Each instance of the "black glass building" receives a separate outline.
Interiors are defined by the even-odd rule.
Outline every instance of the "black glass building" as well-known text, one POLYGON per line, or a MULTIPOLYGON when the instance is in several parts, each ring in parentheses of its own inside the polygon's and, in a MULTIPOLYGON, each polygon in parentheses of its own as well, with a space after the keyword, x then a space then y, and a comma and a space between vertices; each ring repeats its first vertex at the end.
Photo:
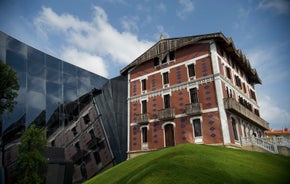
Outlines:
MULTIPOLYGON (((16 71, 20 88, 18 92, 17 103, 12 113, 6 113, 1 116, 2 124, 2 131, 4 134, 19 126, 24 126, 26 127, 33 122, 44 125, 48 123, 55 110, 59 108, 60 104, 64 104, 75 100, 89 91, 94 88, 100 89, 107 80, 107 79, 96 74, 92 73, 44 53, 29 46, 9 36, 2 32, 0 32, 0 58, 1 62, 7 63, 16 71)), ((59 118, 59 124, 65 123, 65 116, 59 118)), ((63 115, 63 113, 58 114, 63 115)))

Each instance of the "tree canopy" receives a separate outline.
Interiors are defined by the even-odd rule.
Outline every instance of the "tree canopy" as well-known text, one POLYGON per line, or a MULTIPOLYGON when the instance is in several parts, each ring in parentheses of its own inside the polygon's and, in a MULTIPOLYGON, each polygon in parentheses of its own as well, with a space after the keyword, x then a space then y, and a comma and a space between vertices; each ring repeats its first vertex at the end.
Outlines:
POLYGON ((17 79, 16 73, 9 65, 4 63, 0 61, 0 116, 6 110, 10 112, 13 110, 15 103, 16 105, 15 99, 17 96, 18 95, 17 92, 19 88, 19 85, 17 79))
POLYGON ((45 130, 44 129, 40 129, 38 128, 33 124, 25 131, 21 137, 21 141, 18 149, 19 153, 17 160, 17 183, 22 184, 39 183, 43 183, 43 182, 45 178, 42 171, 43 171, 47 164, 47 161, 44 155, 47 143, 45 130))

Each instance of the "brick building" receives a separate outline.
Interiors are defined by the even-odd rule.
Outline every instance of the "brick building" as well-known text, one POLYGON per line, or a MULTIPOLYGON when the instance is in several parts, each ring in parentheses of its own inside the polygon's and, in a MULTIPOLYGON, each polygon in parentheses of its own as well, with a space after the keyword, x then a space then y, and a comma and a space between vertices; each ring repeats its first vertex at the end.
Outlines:
POLYGON ((256 97, 254 84, 261 84, 261 81, 255 69, 253 69, 247 59, 240 50, 237 50, 231 38, 227 38, 221 33, 209 34, 169 39, 161 39, 153 46, 122 70, 121 74, 128 75, 128 157, 144 152, 184 143, 211 144, 240 144, 240 137, 257 136, 264 136, 264 130, 269 129, 269 124, 259 116, 259 108, 256 97))

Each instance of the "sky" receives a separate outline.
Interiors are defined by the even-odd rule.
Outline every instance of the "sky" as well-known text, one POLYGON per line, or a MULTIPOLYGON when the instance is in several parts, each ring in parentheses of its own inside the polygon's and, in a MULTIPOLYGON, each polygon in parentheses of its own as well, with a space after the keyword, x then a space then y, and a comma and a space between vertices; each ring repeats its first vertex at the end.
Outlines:
POLYGON ((210 0, 206 1, 200 0, 77 0, 40 0, 36 1, 30 0, 0 0, 0 30, 17 39, 39 50, 107 78, 112 78, 120 75, 120 70, 126 66, 158 41, 161 34, 167 38, 222 32, 227 37, 231 37, 237 49, 241 49, 251 63, 252 67, 256 69, 262 81, 262 85, 256 85, 257 96, 262 118, 269 122, 272 129, 290 128, 290 60, 290 0, 210 0))

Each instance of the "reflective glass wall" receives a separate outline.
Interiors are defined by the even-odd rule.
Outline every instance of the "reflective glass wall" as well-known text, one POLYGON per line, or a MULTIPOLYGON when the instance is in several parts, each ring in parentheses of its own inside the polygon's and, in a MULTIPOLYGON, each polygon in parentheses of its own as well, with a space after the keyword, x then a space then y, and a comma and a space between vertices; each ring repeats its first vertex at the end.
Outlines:
POLYGON ((85 70, 48 55, 25 44, 9 36, 2 32, 0 32, 0 58, 1 62, 7 63, 16 71, 20 87, 17 99, 17 104, 12 113, 3 114, 1 118, 2 122, 2 132, 7 133, 16 131, 18 129, 25 128, 33 122, 40 125, 45 125, 54 118, 58 120, 60 126, 65 122, 65 113, 61 106, 77 99, 84 94, 89 92, 94 88, 100 89, 107 81, 107 79, 96 74, 94 74, 85 70), (53 117, 56 113, 58 117, 53 117))

